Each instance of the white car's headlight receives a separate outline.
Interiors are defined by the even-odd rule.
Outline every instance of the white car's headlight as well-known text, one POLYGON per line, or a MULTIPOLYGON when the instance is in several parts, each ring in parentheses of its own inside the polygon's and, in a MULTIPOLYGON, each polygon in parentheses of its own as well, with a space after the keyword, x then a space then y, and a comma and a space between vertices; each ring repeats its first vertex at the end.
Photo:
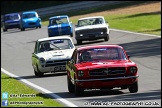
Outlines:
POLYGON ((80 36, 83 36, 83 34, 80 34, 80 36))
POLYGON ((43 58, 41 58, 39 59, 40 63, 45 63, 45 59, 43 58))
POLYGON ((78 31, 76 31, 77 36, 80 32, 78 31))

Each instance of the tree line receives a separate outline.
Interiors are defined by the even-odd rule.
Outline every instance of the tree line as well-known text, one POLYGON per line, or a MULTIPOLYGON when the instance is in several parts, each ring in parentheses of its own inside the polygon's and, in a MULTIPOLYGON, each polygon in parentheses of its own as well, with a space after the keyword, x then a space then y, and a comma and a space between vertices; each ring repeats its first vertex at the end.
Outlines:
POLYGON ((80 1, 63 1, 59 0, 61 1, 1 1, 1 15, 10 13, 19 12, 26 11, 34 9, 42 8, 47 7, 59 5, 71 3, 78 2, 80 1))

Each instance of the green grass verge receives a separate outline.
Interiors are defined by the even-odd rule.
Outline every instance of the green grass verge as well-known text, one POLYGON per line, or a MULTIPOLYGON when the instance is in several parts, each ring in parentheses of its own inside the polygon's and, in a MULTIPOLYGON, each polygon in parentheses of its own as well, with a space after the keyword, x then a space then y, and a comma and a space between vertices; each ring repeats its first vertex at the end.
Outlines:
MULTIPOLYGON (((157 35, 161 35, 161 12, 156 12, 158 13, 144 13, 126 14, 117 14, 119 15, 111 14, 107 14, 103 15, 105 18, 109 23, 110 28, 118 29, 123 30, 131 31, 140 33, 153 34, 157 35)), ((95 8, 74 12, 64 13, 60 13, 60 15, 66 14, 67 15, 70 17, 70 21, 74 22, 73 23, 73 24, 77 24, 77 20, 79 19, 71 18, 73 16, 77 16, 91 13, 96 12, 101 12, 107 10, 115 9, 124 7, 125 8, 129 6, 136 5, 147 2, 149 1, 135 1, 137 2, 128 3, 124 3, 120 5, 113 5, 111 6, 107 5, 103 7, 97 8, 95 8)), ((42 24, 45 26, 47 26, 49 22, 48 21, 49 17, 54 16, 56 15, 52 15, 47 17, 46 17, 42 19, 42 24)))
POLYGON ((8 96, 9 94, 7 101, 8 99, 8 106, 11 107, 64 107, 64 105, 63 105, 48 97, 47 97, 41 93, 38 92, 29 87, 13 78, 12 78, 5 74, 1 72, 1 107, 5 107, 3 106, 2 105, 2 100, 6 100, 6 99, 2 99, 2 93, 7 92, 8 92, 8 96), (21 104, 17 105, 12 105, 9 103, 14 101, 15 102, 21 102, 19 101, 28 102, 35 102, 33 101, 38 102, 42 104, 32 105, 22 105, 24 104, 20 105, 21 104), (18 96, 22 95, 23 94, 33 94, 34 97, 10 97, 10 95, 11 95, 14 94, 18 96))
POLYGON ((131 31, 141 33, 150 34, 161 35, 161 16, 160 14, 146 13, 138 13, 140 14, 136 14, 122 15, 112 15, 106 16, 106 15, 104 16, 107 21, 109 22, 110 28, 113 28, 123 30, 131 31))

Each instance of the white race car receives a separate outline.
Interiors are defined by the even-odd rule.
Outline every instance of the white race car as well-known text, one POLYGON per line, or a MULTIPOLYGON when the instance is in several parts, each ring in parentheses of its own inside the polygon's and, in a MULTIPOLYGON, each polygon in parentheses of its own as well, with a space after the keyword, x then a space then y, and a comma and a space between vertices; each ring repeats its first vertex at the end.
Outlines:
POLYGON ((92 40, 103 39, 106 41, 110 40, 109 39, 109 25, 107 21, 106 22, 103 16, 92 16, 94 17, 89 17, 81 18, 79 19, 75 29, 75 38, 77 42, 77 44, 82 44, 82 41, 87 41, 88 39, 88 41, 92 40))
POLYGON ((35 48, 33 53, 32 54, 32 65, 34 70, 35 76, 39 76, 40 77, 44 75, 44 73, 52 72, 56 72, 65 71, 66 69, 66 62, 70 60, 73 52, 75 48, 75 47, 72 40, 69 36, 61 36, 57 37, 52 37, 40 39, 37 40, 35 44, 35 48))

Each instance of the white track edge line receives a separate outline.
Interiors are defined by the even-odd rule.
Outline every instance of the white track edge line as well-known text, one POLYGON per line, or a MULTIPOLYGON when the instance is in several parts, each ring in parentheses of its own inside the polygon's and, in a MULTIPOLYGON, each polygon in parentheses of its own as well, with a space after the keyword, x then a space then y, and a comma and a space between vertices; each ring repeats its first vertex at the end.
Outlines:
POLYGON ((47 93, 51 96, 55 98, 56 98, 56 100, 60 101, 70 107, 79 107, 74 104, 64 99, 50 91, 39 86, 26 80, 22 78, 20 78, 17 76, 13 74, 2 68, 1 67, 1 71, 6 74, 14 78, 18 79, 23 82, 29 85, 42 91, 45 93, 47 93))
POLYGON ((161 36, 159 35, 147 34, 134 32, 128 31, 123 30, 113 29, 110 28, 110 30, 116 31, 125 32, 129 33, 142 35, 153 36, 161 38, 161 36))

